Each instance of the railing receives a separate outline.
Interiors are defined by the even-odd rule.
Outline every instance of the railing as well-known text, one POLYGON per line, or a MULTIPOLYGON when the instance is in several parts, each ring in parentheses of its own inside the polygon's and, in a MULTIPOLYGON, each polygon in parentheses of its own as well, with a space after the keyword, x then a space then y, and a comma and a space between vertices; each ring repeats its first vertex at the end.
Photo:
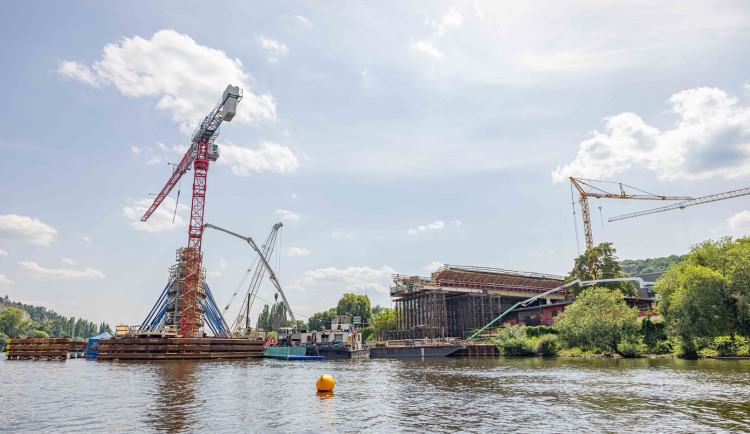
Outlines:
POLYGON ((163 337, 172 336, 177 336, 179 333, 179 326, 173 325, 155 324, 157 325, 144 325, 134 326, 120 325, 116 327, 115 337, 120 337, 146 335, 159 335, 163 337))

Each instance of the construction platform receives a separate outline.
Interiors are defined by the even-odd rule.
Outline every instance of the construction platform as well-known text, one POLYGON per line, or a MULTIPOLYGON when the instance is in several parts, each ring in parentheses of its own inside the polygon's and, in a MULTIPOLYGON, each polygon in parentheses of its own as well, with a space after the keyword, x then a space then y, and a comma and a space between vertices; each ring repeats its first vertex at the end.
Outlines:
POLYGON ((6 355, 9 360, 65 360, 69 358, 77 358, 83 356, 84 346, 84 342, 71 341, 68 337, 64 338, 12 338, 8 340, 8 345, 6 349, 6 355))
MULTIPOLYGON (((395 305, 396 322, 394 330, 378 330, 377 340, 437 338, 466 338, 516 303, 545 292, 563 284, 565 277, 549 274, 515 271, 496 268, 465 266, 443 265, 429 277, 400 275, 396 274, 392 276, 395 286, 391 287, 390 295, 395 305)), ((571 296, 567 290, 544 296, 538 303, 547 304, 566 300, 571 296)))
POLYGON ((233 359, 264 358, 265 344, 263 338, 191 338, 169 337, 122 337, 113 339, 103 339, 99 341, 99 353, 97 358, 103 360, 161 360, 184 359, 233 359))

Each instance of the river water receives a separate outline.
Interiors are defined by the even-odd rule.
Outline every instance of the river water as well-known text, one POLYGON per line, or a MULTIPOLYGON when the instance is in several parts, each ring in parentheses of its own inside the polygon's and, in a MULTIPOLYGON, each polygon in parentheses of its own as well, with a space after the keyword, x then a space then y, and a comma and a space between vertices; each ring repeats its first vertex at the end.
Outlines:
POLYGON ((360 431, 461 432, 517 431, 660 432, 750 431, 750 360, 733 360, 514 358, 373 359, 348 361, 294 362, 272 360, 113 362, 76 359, 63 362, 11 361, 0 359, 0 427, 12 431, 61 431, 130 432, 175 431, 238 432, 360 431), (325 373, 334 376, 336 384, 333 394, 318 394, 315 389, 316 377, 325 373))

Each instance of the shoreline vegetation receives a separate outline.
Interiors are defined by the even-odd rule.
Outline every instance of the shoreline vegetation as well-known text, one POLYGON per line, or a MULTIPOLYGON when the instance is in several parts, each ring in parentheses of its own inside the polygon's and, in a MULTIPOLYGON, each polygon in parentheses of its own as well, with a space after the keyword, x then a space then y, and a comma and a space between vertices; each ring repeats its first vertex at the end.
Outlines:
MULTIPOLYGON (((488 340, 497 347, 500 354, 507 356, 625 357, 678 357, 688 359, 721 357, 750 358, 750 237, 737 238, 725 237, 717 241, 710 240, 694 245, 686 257, 675 257, 671 266, 655 284, 654 289, 658 299, 654 320, 649 317, 639 318, 637 309, 626 306, 622 296, 633 291, 629 284, 602 285, 584 289, 573 287, 574 302, 556 317, 553 326, 510 325, 497 330, 488 340)), ((576 259, 575 267, 568 276, 568 281, 576 279, 589 280, 621 277, 623 273, 610 243, 603 243, 576 259)))

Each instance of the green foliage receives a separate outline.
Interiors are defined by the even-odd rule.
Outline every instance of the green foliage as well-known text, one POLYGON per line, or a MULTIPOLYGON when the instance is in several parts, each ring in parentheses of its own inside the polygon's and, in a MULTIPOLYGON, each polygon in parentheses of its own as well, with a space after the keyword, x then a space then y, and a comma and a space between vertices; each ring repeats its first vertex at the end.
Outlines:
POLYGON ((622 270, 626 277, 632 276, 645 273, 660 272, 668 270, 671 266, 680 262, 685 259, 687 255, 671 255, 667 257, 654 258, 635 260, 624 260, 620 262, 622 270))
POLYGON ((6 349, 7 344, 8 336, 3 333, 0 332, 0 352, 4 352, 6 349))
POLYGON ((663 321, 657 322, 652 322, 650 318, 646 316, 641 323, 641 334, 643 343, 648 347, 649 351, 652 351, 660 344, 658 343, 667 339, 665 331, 665 324, 663 321))
POLYGON ((374 327, 370 326, 366 327, 365 327, 361 329, 362 337, 363 341, 372 340, 370 339, 374 340, 375 338, 375 331, 374 327))
POLYGON ((616 352, 618 344, 623 341, 634 339, 638 332, 637 311, 627 306, 624 302, 620 291, 597 287, 584 289, 575 302, 570 305, 556 318, 555 327, 558 331, 561 342, 569 347, 580 347, 584 350, 598 348, 605 352, 616 352))
POLYGON ((10 308, 0 312, 0 333, 3 333, 8 336, 14 337, 20 337, 31 325, 31 321, 25 320, 23 318, 25 312, 20 309, 14 308, 10 308))
POLYGON ((526 326, 525 330, 526 336, 530 338, 535 337, 539 337, 546 334, 558 334, 557 330, 553 327, 541 325, 537 326, 526 326))
MULTIPOLYGON (((3 298, 0 298, 0 306, 10 308, 2 312, 13 309, 26 312, 32 321, 26 321, 22 324, 16 324, 22 331, 13 330, 13 335, 24 336, 35 336, 37 331, 43 332, 49 336, 59 337, 86 338, 96 335, 98 330, 103 326, 112 333, 108 325, 103 323, 98 326, 91 322, 81 319, 77 321, 73 318, 67 318, 43 307, 28 305, 22 303, 10 301, 7 295, 3 298)), ((15 322, 14 319, 8 321, 15 322)))
POLYGON ((638 357, 648 352, 648 348, 645 344, 641 343, 636 340, 626 340, 621 342, 617 346, 617 353, 626 358, 633 358, 638 357))
POLYGON ((281 302, 274 303, 269 309, 269 305, 265 305, 256 323, 256 327, 268 331, 274 331, 287 325, 287 312, 285 304, 281 302))
POLYGON ((535 348, 535 352, 541 356, 548 357, 557 356, 559 352, 559 347, 558 336, 555 334, 545 334, 540 336, 536 342, 535 348))
POLYGON ((733 241, 729 236, 716 241, 708 241, 695 245, 685 260, 674 266, 658 280, 654 288, 661 298, 658 307, 659 313, 664 317, 669 335, 679 338, 679 354, 686 357, 695 357, 699 346, 695 339, 737 335, 750 337, 750 237, 741 238, 733 241))
POLYGON ((361 317, 363 323, 372 323, 372 310, 370 301, 368 295, 358 295, 351 293, 345 293, 338 302, 336 309, 338 315, 348 315, 361 317))
POLYGON ((373 316, 387 309, 387 308, 382 306, 378 304, 378 305, 372 307, 372 314, 373 316))
MULTIPOLYGON (((597 246, 588 250, 582 255, 576 258, 574 267, 567 277, 566 281, 572 281, 577 279, 584 280, 596 280, 623 277, 622 269, 615 255, 616 249, 613 248, 611 243, 602 243, 597 246)), ((631 282, 610 282, 601 284, 598 286, 620 291, 624 294, 629 296, 636 295, 635 288, 631 282)), ((571 290, 576 298, 582 289, 579 285, 574 285, 571 290)))
POLYGON ((535 356, 535 349, 533 343, 526 335, 525 330, 526 326, 522 325, 512 325, 501 329, 497 336, 490 340, 498 349, 501 355, 510 356, 535 356))
POLYGON ((375 330, 394 330, 398 329, 397 316, 397 308, 391 309, 386 308, 379 313, 374 316, 373 321, 373 326, 375 330))
POLYGON ((332 308, 327 311, 313 314, 308 320, 308 330, 322 330, 323 327, 330 328, 331 326, 331 318, 337 314, 336 308, 332 308))

